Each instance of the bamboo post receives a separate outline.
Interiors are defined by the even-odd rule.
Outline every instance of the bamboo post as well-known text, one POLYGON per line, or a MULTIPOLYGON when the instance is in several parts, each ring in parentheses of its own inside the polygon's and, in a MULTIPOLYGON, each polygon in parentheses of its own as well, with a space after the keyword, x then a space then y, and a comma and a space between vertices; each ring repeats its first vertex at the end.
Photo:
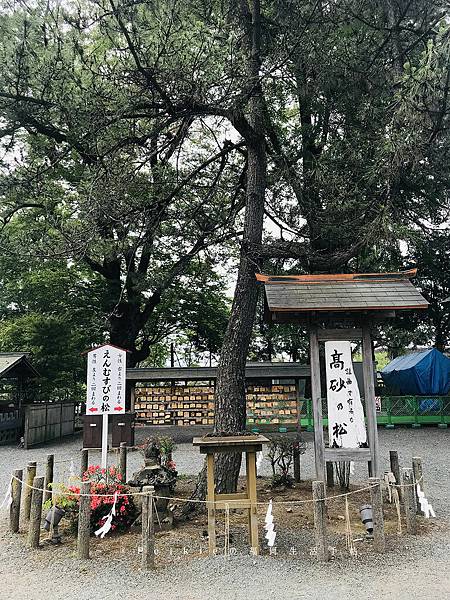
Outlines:
POLYGON ((79 504, 78 532, 77 545, 77 555, 79 559, 89 559, 90 526, 91 506, 89 494, 90 494, 90 481, 84 481, 81 485, 81 494, 79 504))
POLYGON ((51 488, 53 483, 54 475, 54 454, 48 454, 46 463, 45 482, 45 489, 43 501, 45 502, 50 499, 52 495, 51 488))
POLYGON ((45 477, 34 477, 31 501, 30 520, 28 534, 28 545, 32 548, 39 548, 41 522, 44 485, 45 477))
POLYGON ((383 513, 383 500, 381 482, 379 478, 369 478, 370 492, 372 508, 373 529, 374 543, 374 549, 378 552, 385 552, 384 518, 383 513))
POLYGON ((82 478, 84 473, 88 470, 89 456, 89 450, 87 449, 82 449, 81 452, 80 474, 81 479, 82 478))
POLYGON ((313 494, 315 537, 317 558, 321 561, 329 561, 329 556, 327 539, 326 522, 325 486, 324 481, 312 481, 312 490, 313 494))
POLYGON ((403 492, 405 512, 407 533, 415 534, 417 529, 416 514, 416 509, 415 490, 413 470, 410 468, 402 468, 402 478, 403 492))
POLYGON ((36 476, 37 466, 37 462, 29 462, 27 465, 25 482, 23 493, 23 504, 24 516, 26 520, 30 519, 31 502, 32 490, 33 481, 36 476))
MULTIPOLYGON (((421 457, 412 457, 412 464, 414 479, 414 483, 416 484, 418 483, 423 493, 424 489, 422 460, 421 457)), ((414 486, 415 491, 416 505, 416 511, 418 515, 422 514, 422 511, 420 509, 420 505, 417 493, 417 485, 414 486)))
POLYGON ((143 490, 144 494, 142 497, 142 513, 141 517, 142 525, 142 555, 141 568, 144 570, 155 569, 154 555, 155 545, 153 515, 153 502, 154 486, 144 486, 143 490))
POLYGON ((121 442, 120 444, 119 455, 119 467, 120 473, 122 477, 122 482, 126 482, 127 472, 127 447, 126 442, 121 442))
MULTIPOLYGON (((394 476, 396 481, 396 485, 400 486, 401 482, 401 478, 399 460, 397 451, 390 451, 389 456, 390 454, 390 465, 391 469, 390 469, 394 476)), ((403 499, 403 495, 402 488, 398 487, 399 497, 401 501, 403 499)))
POLYGON ((10 506, 10 530, 12 533, 16 533, 19 531, 20 509, 22 488, 23 470, 19 469, 14 471, 12 480, 11 485, 11 490, 12 502, 10 506))
POLYGON ((327 461, 326 464, 326 475, 327 487, 334 487, 334 466, 333 462, 327 461))

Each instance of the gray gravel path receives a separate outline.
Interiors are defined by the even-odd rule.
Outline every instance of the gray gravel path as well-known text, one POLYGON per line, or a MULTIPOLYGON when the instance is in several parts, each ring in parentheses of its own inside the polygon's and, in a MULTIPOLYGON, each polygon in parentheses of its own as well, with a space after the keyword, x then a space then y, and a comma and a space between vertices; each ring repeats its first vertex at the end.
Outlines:
MULTIPOLYGON (((0 600, 31 600, 87 599, 124 600, 163 598, 167 600, 237 600, 260 599, 287 600, 300 598, 341 600, 352 599, 409 599, 415 595, 426 600, 450 599, 450 487, 449 483, 450 451, 450 431, 432 428, 418 430, 398 429, 391 431, 379 430, 383 468, 388 466, 389 449, 398 449, 402 464, 409 465, 412 456, 422 456, 427 496, 432 502, 438 518, 430 534, 416 537, 406 536, 400 539, 397 548, 381 556, 372 555, 367 559, 339 559, 328 565, 317 565, 310 556, 288 557, 253 557, 239 556, 226 559, 222 557, 187 560, 183 558, 175 559, 171 565, 151 574, 142 573, 135 567, 136 561, 125 554, 103 561, 93 560, 81 565, 64 547, 48 552, 26 550, 21 540, 6 531, 6 513, 0 511, 0 600)), ((27 451, 9 447, 0 448, 0 494, 5 490, 12 469, 22 467, 29 460, 45 461, 46 453, 55 452, 58 461, 69 461, 56 466, 59 480, 68 477, 72 456, 76 472, 81 439, 77 438, 57 444, 27 451)), ((201 466, 202 459, 189 443, 181 442, 174 456, 180 473, 195 474, 201 466)), ((302 477, 312 477, 313 449, 309 441, 307 453, 302 459, 302 477)), ((130 470, 138 467, 142 461, 139 453, 130 453, 130 470)), ((354 481, 365 481, 365 472, 358 468, 354 481)), ((266 460, 263 473, 269 473, 266 460)))

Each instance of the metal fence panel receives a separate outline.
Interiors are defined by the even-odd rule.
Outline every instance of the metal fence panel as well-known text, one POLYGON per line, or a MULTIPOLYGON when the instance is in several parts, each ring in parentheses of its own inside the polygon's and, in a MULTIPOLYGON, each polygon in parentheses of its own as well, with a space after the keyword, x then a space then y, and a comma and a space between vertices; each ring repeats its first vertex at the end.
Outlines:
MULTIPOLYGON (((380 407, 377 413, 377 421, 378 425, 385 425, 391 427, 397 425, 407 425, 436 424, 444 427, 450 423, 450 396, 386 396, 380 398, 380 407)), ((301 414, 301 426, 309 431, 313 430, 312 399, 306 399, 301 414)), ((326 399, 322 399, 322 410, 324 427, 328 425, 327 416, 327 404, 326 399)))

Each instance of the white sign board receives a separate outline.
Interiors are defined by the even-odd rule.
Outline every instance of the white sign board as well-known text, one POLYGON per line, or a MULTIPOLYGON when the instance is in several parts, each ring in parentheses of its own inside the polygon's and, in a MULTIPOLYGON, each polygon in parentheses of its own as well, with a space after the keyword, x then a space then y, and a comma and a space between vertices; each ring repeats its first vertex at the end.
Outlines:
POLYGON ((364 418, 364 413, 357 381, 353 370, 350 341, 327 341, 325 345, 325 354, 328 414, 329 446, 336 448, 357 448, 367 443, 367 437, 364 418))
POLYGON ((125 390, 126 368, 126 351, 110 345, 105 345, 89 351, 88 356, 87 379, 87 393, 86 414, 94 415, 107 414, 120 414, 125 412, 125 390))

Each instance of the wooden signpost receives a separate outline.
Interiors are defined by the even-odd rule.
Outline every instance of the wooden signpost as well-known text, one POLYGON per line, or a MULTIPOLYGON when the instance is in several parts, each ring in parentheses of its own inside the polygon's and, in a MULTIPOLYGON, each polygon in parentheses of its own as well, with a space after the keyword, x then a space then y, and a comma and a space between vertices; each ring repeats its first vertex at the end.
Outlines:
MULTIPOLYGON (((343 363, 335 370, 337 379, 331 381, 337 381, 337 387, 343 382, 341 391, 344 395, 345 399, 342 403, 347 410, 345 420, 341 423, 335 423, 332 419, 330 410, 329 415, 330 445, 325 449, 323 436, 322 413, 322 398, 320 383, 312 388, 312 398, 314 415, 320 414, 319 419, 314 418, 315 448, 321 449, 316 453, 316 477, 321 480, 325 480, 325 464, 329 462, 350 461, 364 461, 368 463, 369 476, 379 476, 378 439, 375 398, 374 371, 372 356, 369 324, 365 324, 360 328, 322 329, 313 326, 314 334, 310 338, 315 348, 315 353, 311 352, 311 372, 317 373, 316 377, 320 379, 319 342, 331 343, 336 342, 335 346, 342 342, 363 341, 363 360, 365 415, 367 422, 367 438, 360 433, 359 437, 355 433, 349 441, 345 440, 352 426, 357 424, 359 418, 359 427, 365 430, 364 415, 355 411, 349 414, 348 406, 351 396, 347 397, 348 393, 353 390, 353 401, 352 408, 355 408, 355 391, 359 399, 359 393, 351 362, 347 365, 343 363), (341 426, 340 430, 333 435, 334 426, 341 426)), ((333 391, 327 389, 328 395, 333 391)))
POLYGON ((87 391, 86 414, 91 415, 102 415, 102 457, 101 464, 102 468, 107 469, 108 435, 108 414, 123 414, 125 410, 126 351, 110 344, 106 344, 88 351, 87 382, 87 391))

